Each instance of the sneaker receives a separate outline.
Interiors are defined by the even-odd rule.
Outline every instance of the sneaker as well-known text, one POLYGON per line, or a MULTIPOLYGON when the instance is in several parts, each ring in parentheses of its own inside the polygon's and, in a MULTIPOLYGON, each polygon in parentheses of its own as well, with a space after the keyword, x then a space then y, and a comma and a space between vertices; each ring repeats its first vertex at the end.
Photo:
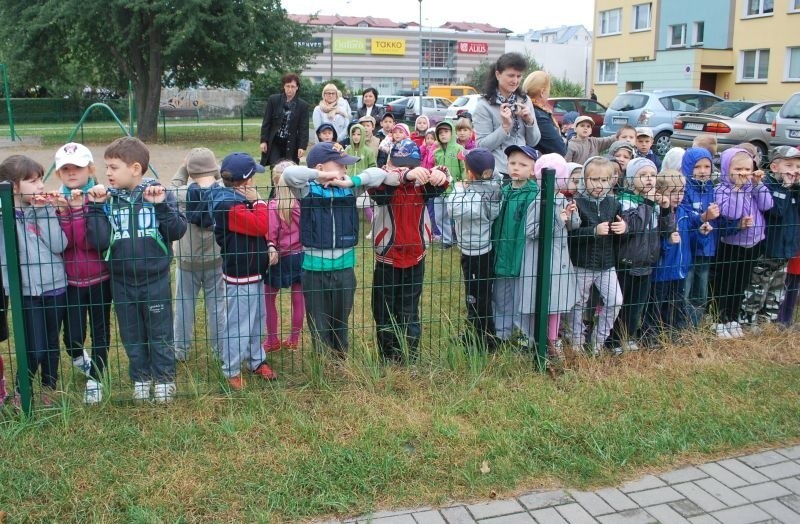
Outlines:
POLYGON ((282 346, 280 340, 275 340, 271 341, 265 340, 262 346, 263 350, 267 353, 275 352, 280 350, 282 346))
POLYGON ((169 383, 159 383, 155 384, 154 389, 154 400, 159 403, 167 403, 173 401, 176 390, 175 382, 171 382, 169 383))
POLYGON ((721 323, 717 323, 715 326, 715 333, 718 338, 726 339, 733 338, 730 332, 728 331, 727 324, 721 323))
POLYGON ((371 240, 372 238, 372 232, 371 230, 365 235, 365 239, 367 240, 371 240))
POLYGON ((622 346, 617 346, 609 350, 615 356, 622 356, 625 351, 622 346))
POLYGON ((733 321, 725 325, 732 338, 742 338, 745 336, 740 324, 736 321, 733 321))
POLYGON ((625 351, 628 352, 636 352, 640 351, 640 348, 637 343, 632 341, 628 341, 625 346, 625 351))
POLYGON ((259 376, 263 379, 267 381, 271 381, 276 379, 277 377, 276 373, 274 372, 266 362, 262 362, 255 370, 251 370, 253 374, 259 376))
POLYGON ((84 396, 84 403, 88 405, 94 405, 100 403, 102 400, 102 384, 99 382, 91 379, 87 381, 84 396))
POLYGON ((145 401, 150 399, 150 390, 152 385, 152 381, 144 381, 140 382, 135 382, 133 392, 133 401, 145 401))
POLYGON ((91 378, 90 374, 92 367, 92 361, 87 351, 83 350, 83 355, 72 360, 73 366, 79 370, 83 374, 88 378, 91 378))
POLYGON ((245 383, 244 379, 242 375, 238 375, 227 379, 227 383, 231 390, 236 391, 241 391, 245 387, 245 383))

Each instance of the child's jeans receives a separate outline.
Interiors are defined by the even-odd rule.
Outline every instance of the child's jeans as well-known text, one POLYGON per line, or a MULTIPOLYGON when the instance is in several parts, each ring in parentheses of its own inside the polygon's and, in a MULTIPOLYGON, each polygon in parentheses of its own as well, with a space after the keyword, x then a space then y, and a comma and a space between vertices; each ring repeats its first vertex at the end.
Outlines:
POLYGON ((337 356, 343 357, 347 353, 349 345, 349 317, 353 307, 356 284, 354 268, 328 271, 315 271, 305 270, 302 277, 302 285, 306 311, 307 324, 311 332, 313 345, 316 351, 321 352, 327 347, 337 356))
POLYGON ((184 361, 188 359, 193 337, 195 325, 195 309, 199 291, 203 289, 208 335, 207 343, 217 357, 221 347, 220 338, 225 332, 226 320, 225 288, 220 266, 215 266, 204 270, 190 270, 178 268, 176 272, 176 301, 174 325, 174 337, 175 355, 177 360, 184 361))
POLYGON ((612 347, 619 347, 622 341, 634 341, 638 340, 643 317, 649 300, 650 290, 651 274, 641 275, 632 275, 630 271, 618 270, 618 276, 623 298, 623 303, 612 333, 610 342, 612 347))
POLYGON ((409 268, 397 268, 388 264, 376 262, 373 276, 372 293, 372 309, 376 323, 378 348, 382 357, 388 361, 402 362, 406 356, 413 362, 418 357, 421 332, 419 309, 424 277, 424 259, 409 268))
POLYGON ((245 364, 248 370, 253 371, 265 360, 266 356, 261 344, 265 308, 264 295, 264 283, 259 281, 255 283, 238 285, 226 283, 227 327, 222 345, 222 371, 224 376, 229 379, 241 375, 241 367, 245 364))
POLYGON ((687 317, 693 327, 698 327, 706 310, 708 302, 708 293, 710 269, 715 257, 701 256, 696 256, 688 272, 685 281, 684 296, 686 300, 687 317))
POLYGON ((651 299, 646 320, 646 337, 651 344, 655 343, 660 333, 667 333, 671 335, 685 328, 689 322, 686 310, 684 294, 685 284, 685 279, 652 282, 651 299))
POLYGON ((593 270, 575 267, 578 290, 578 301, 571 311, 571 319, 572 343, 576 346, 582 346, 585 342, 585 328, 583 320, 583 312, 593 285, 598 289, 604 305, 599 314, 598 321, 593 330, 592 342, 596 345, 603 345, 611 330, 618 315, 623 302, 622 293, 618 281, 616 272, 614 268, 603 270, 593 270))
POLYGON ((64 344, 69 355, 73 360, 83 356, 87 332, 87 314, 91 334, 92 346, 91 357, 93 365, 90 371, 90 376, 93 380, 100 381, 106 365, 110 341, 110 316, 112 299, 110 279, 90 286, 80 287, 71 285, 67 287, 66 300, 67 305, 64 326, 64 344))
POLYGON ((55 389, 57 384, 60 355, 59 330, 64 319, 66 300, 66 290, 56 295, 28 296, 22 296, 22 313, 27 345, 27 361, 29 374, 32 378, 41 369, 41 385, 46 388, 55 389))
POLYGON ((455 241, 451 220, 446 204, 446 198, 442 196, 434 198, 435 221, 441 233, 441 241, 443 246, 451 246, 455 241))
POLYGON ((493 287, 493 301, 495 330, 497 338, 501 341, 508 341, 512 334, 514 325, 527 336, 529 331, 528 327, 523 321, 522 315, 519 311, 520 298, 518 295, 519 277, 503 278, 498 277, 494 280, 493 287))
POLYGON ((800 296, 800 275, 787 274, 785 284, 785 297, 779 308, 778 317, 778 322, 787 327, 793 323, 794 314, 797 303, 800 296))
POLYGON ((465 287, 465 300, 468 320, 476 336, 482 341, 492 345, 495 334, 495 327, 493 309, 494 252, 490 251, 482 255, 471 256, 462 254, 460 259, 465 287))

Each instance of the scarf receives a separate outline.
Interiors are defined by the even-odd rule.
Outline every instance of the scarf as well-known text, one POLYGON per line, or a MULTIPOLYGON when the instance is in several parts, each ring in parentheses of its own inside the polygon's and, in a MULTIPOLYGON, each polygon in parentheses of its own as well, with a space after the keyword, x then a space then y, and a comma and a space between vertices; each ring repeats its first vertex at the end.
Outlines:
POLYGON ((499 93, 497 93, 495 102, 499 105, 506 103, 510 106, 512 114, 512 133, 516 133, 519 129, 520 125, 520 120, 517 115, 518 108, 516 104, 517 104, 517 96, 516 92, 514 92, 506 98, 499 93))
MULTIPOLYGON (((333 120, 338 112, 340 113, 338 106, 338 97, 337 100, 329 104, 324 100, 320 101, 319 106, 322 112, 327 114, 329 119, 333 120)), ((346 114, 342 116, 347 116, 346 114)))
POLYGON ((278 138, 285 140, 288 136, 289 132, 289 123, 296 106, 296 98, 294 98, 290 101, 286 101, 284 96, 283 115, 280 128, 278 134, 278 138))

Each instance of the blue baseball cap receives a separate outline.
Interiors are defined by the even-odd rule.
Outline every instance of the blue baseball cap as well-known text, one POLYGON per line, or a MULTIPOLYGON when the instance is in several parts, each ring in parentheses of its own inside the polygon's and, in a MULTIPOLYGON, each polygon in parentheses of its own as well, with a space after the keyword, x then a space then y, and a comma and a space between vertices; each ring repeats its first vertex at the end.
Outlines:
POLYGON ((249 154, 242 152, 236 152, 228 155, 223 159, 220 168, 221 173, 230 173, 230 179, 236 181, 247 180, 256 174, 265 172, 265 168, 254 160, 249 154))
POLYGON ((476 148, 467 152, 464 159, 466 165, 471 171, 477 175, 481 175, 486 171, 494 171, 495 167, 495 159, 491 151, 485 148, 476 148))
POLYGON ((307 166, 313 168, 317 165, 332 161, 342 165, 352 165, 358 162, 359 158, 347 154, 339 143, 331 142, 322 142, 313 146, 306 157, 307 166))
POLYGON ((421 157, 419 148, 415 142, 409 138, 406 138, 395 144, 393 146, 390 153, 390 160, 393 166, 400 167, 418 167, 421 162, 421 157))
POLYGON ((508 156, 512 153, 517 151, 522 153, 534 160, 538 159, 540 155, 539 151, 530 146, 526 145, 512 145, 507 147, 504 151, 505 155, 508 156))

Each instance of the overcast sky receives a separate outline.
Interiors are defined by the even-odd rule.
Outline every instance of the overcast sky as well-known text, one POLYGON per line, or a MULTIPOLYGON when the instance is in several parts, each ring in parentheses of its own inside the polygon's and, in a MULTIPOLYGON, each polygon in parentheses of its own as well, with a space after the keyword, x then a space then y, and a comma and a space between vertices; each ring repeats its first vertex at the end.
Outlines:
MULTIPOLYGON (((455 2, 444 0, 422 0, 422 26, 439 26, 448 21, 459 22, 479 22, 488 23, 496 27, 504 27, 518 33, 533 29, 582 24, 592 31, 594 0, 524 0, 520 2, 504 1, 494 4, 486 0, 463 0, 455 2)), ((396 0, 385 2, 378 0, 282 0, 283 7, 291 14, 311 14, 353 16, 370 16, 390 19, 396 22, 419 22, 419 0, 396 0)))

